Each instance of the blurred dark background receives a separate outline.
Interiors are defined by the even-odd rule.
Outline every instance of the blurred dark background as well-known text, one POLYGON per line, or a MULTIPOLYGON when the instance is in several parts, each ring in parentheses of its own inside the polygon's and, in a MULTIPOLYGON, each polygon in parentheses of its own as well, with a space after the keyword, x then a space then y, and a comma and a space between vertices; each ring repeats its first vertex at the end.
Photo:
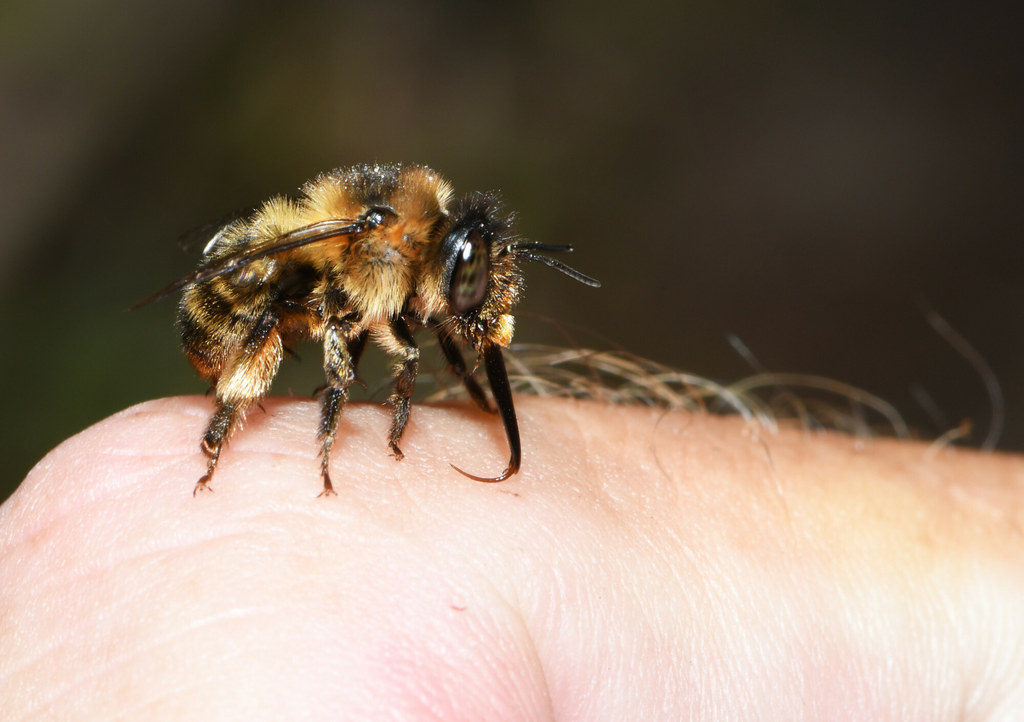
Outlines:
MULTIPOLYGON (((516 341, 566 342, 544 316, 564 323, 578 345, 622 348, 681 369, 728 381, 752 370, 725 339, 735 333, 768 369, 834 376, 893 402, 926 437, 972 418, 975 443, 983 439, 992 416, 981 375, 928 324, 917 300, 922 298, 973 344, 1001 382, 1008 408, 1001 449, 1024 450, 1022 174, 1021 28, 995 5, 911 2, 753 3, 605 2, 426 3, 407 0, 349 3, 44 1, 0 9, 0 131, 3 234, 0 238, 0 360, 5 398, 0 491, 5 496, 43 454, 66 437, 126 406, 155 397, 204 391, 177 347, 173 299, 130 313, 125 308, 190 270, 198 257, 175 242, 182 232, 297 186, 320 171, 364 160, 430 163, 463 190, 499 188, 529 238, 578 246, 571 263, 605 282, 596 292, 533 263, 516 341)), ((302 364, 291 363, 276 393, 309 393, 322 379, 317 352, 307 350, 302 364)))

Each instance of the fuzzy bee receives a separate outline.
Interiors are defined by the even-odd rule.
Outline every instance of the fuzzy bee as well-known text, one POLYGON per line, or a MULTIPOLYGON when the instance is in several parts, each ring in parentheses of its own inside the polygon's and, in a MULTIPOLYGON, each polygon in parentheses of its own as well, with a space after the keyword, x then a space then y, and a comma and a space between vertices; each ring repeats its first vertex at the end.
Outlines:
POLYGON ((391 453, 401 460, 400 442, 409 417, 420 357, 413 331, 425 327, 434 332, 450 369, 461 379, 475 403, 487 411, 495 410, 463 359, 460 347, 467 344, 484 365, 495 404, 503 422, 511 454, 505 470, 493 478, 459 472, 479 481, 501 481, 518 472, 521 459, 519 429, 501 349, 510 343, 515 322, 511 313, 524 284, 517 262, 536 259, 591 287, 601 284, 542 252, 569 252, 573 248, 523 241, 512 235, 511 216, 502 213, 494 193, 474 193, 454 201, 452 187, 434 171, 421 165, 373 164, 333 170, 305 184, 297 198, 274 197, 246 218, 227 223, 208 242, 197 270, 141 303, 184 289, 178 315, 184 352, 199 374, 213 385, 217 404, 200 445, 210 460, 194 491, 210 484, 224 445, 249 409, 266 395, 286 349, 305 338, 323 343, 326 384, 322 392, 320 422, 322 494, 334 494, 328 466, 338 423, 368 337, 396 358, 393 391, 388 399, 394 414, 388 440, 391 453))

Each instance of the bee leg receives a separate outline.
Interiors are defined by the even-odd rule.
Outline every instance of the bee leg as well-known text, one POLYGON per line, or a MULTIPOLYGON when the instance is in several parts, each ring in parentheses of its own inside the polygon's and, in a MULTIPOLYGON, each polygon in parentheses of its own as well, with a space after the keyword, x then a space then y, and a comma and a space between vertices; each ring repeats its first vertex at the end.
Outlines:
POLYGON ((263 398, 268 391, 283 354, 282 340, 277 329, 278 318, 270 311, 266 311, 259 317, 243 343, 240 351, 227 365, 216 382, 216 410, 211 418, 201 443, 201 448, 209 457, 207 472, 197 482, 194 493, 207 489, 216 468, 224 444, 243 417, 246 409, 263 398))
POLYGON ((398 445, 407 424, 411 409, 411 397, 414 390, 418 369, 420 352, 409 326, 402 317, 397 317, 391 321, 389 334, 382 339, 385 349, 401 358, 394 364, 393 369, 395 380, 393 392, 389 398, 389 402, 393 408, 393 421, 389 437, 389 446, 396 459, 401 459, 405 457, 398 445))
POLYGON ((358 377, 358 365, 366 345, 368 336, 368 332, 363 332, 348 344, 348 348, 354 374, 353 382, 366 390, 366 383, 358 377))
POLYGON ((329 473, 329 458, 341 414, 348 397, 348 390, 355 378, 356 366, 365 344, 365 332, 361 332, 355 314, 349 314, 341 318, 333 318, 328 322, 324 337, 324 368, 327 384, 321 395, 321 419, 318 434, 321 441, 321 473, 324 487, 320 496, 335 495, 329 473))
POLYGON ((223 443, 234 424, 237 414, 237 406, 218 401, 217 409, 209 421, 207 430, 201 442, 201 449, 209 457, 207 472, 198 481, 193 491, 193 497, 200 491, 206 490, 215 470, 222 449, 223 443))
POLYGON ((491 404, 482 388, 466 365, 461 352, 455 340, 442 329, 438 328, 436 330, 438 341, 448 363, 450 370, 461 379, 467 391, 477 406, 486 412, 493 413, 497 411, 491 404))
POLYGON ((490 344, 483 347, 483 353, 488 380, 497 405, 505 429, 510 452, 509 462, 505 470, 495 477, 483 477, 474 475, 452 465, 457 471, 474 480, 484 482, 497 482, 502 481, 517 473, 521 464, 521 444, 518 424, 506 368, 504 364, 501 347, 494 344, 490 344))
MULTIPOLYGON (((364 332, 348 344, 348 348, 352 366, 356 369, 358 365, 366 344, 368 333, 364 332)), ((311 395, 315 398, 320 398, 329 387, 326 383, 315 388, 311 395)), ((357 377, 353 379, 353 383, 360 385, 365 389, 366 384, 357 377)))

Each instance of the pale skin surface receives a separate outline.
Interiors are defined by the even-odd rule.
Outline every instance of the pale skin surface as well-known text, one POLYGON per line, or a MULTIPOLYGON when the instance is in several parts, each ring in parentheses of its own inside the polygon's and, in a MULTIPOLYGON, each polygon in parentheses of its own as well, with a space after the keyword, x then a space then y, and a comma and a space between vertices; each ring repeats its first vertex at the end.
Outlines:
POLYGON ((999 720, 1024 719, 1024 459, 792 430, 773 435, 733 419, 517 397, 525 451, 522 473, 501 484, 474 483, 449 468, 451 461, 478 475, 500 471, 507 456, 499 421, 468 406, 415 407, 398 463, 385 451, 389 414, 378 406, 354 405, 344 413, 331 467, 338 496, 319 498, 315 401, 270 399, 227 447, 209 493, 191 496, 206 463, 197 446, 212 403, 194 396, 150 402, 127 410, 70 439, 40 463, 0 513, 0 720, 218 719, 671 720, 700 719, 999 720))

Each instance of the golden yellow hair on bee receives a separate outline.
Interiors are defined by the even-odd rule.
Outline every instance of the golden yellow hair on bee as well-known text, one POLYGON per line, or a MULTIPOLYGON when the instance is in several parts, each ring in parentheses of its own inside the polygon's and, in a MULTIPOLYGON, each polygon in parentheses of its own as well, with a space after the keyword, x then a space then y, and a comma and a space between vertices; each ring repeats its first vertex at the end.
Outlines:
POLYGON ((495 193, 472 193, 455 200, 452 186, 432 169, 420 165, 366 164, 325 172, 303 185, 297 198, 272 197, 248 216, 226 223, 209 239, 197 270, 142 302, 183 290, 178 319, 185 354, 201 376, 213 385, 216 407, 200 444, 210 460, 194 491, 204 489, 213 477, 224 445, 250 408, 267 394, 287 348, 304 339, 322 343, 326 384, 321 396, 320 440, 323 494, 334 493, 329 471, 331 446, 363 350, 369 338, 395 358, 393 390, 388 400, 394 413, 387 442, 395 458, 403 458, 399 443, 408 421, 420 358, 414 332, 424 327, 435 333, 447 364, 482 409, 500 413, 511 453, 505 470, 493 477, 467 476, 480 481, 501 481, 518 472, 522 460, 517 418, 501 350, 510 344, 515 326, 512 312, 524 285, 518 262, 536 259, 589 286, 601 284, 542 252, 570 252, 573 247, 522 241, 512 231, 512 216, 503 212, 495 193), (462 347, 468 347, 485 369, 494 405, 463 360, 462 347))

